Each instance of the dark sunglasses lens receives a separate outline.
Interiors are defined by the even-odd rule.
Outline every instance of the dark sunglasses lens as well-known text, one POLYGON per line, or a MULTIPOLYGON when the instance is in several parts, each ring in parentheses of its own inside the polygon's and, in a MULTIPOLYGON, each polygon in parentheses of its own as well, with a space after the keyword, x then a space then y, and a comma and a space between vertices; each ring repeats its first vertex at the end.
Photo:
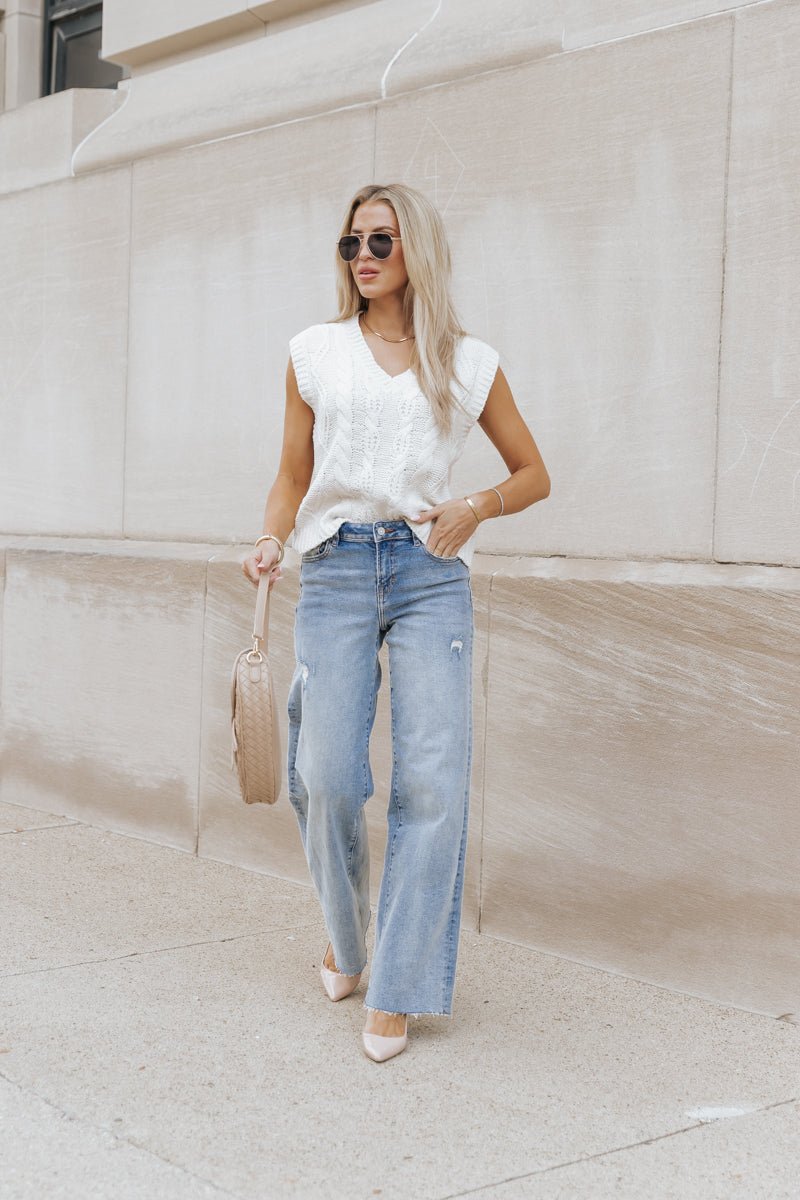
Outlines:
POLYGON ((341 238, 338 243, 339 252, 342 258, 346 261, 352 261, 358 253, 360 243, 358 237, 353 235, 349 235, 341 238))
POLYGON ((379 259, 385 259, 391 254, 393 243, 391 236, 384 233, 378 233, 371 235, 368 239, 368 246, 372 254, 379 259))

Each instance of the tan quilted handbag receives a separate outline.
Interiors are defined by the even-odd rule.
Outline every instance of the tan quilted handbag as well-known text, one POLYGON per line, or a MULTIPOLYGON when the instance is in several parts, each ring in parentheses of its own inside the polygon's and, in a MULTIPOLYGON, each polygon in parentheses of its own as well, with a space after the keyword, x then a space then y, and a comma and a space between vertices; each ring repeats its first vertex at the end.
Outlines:
POLYGON ((237 771, 242 799, 248 804, 259 803, 274 804, 280 796, 282 779, 282 747, 274 685, 268 655, 269 571, 260 575, 257 594, 252 646, 241 651, 235 660, 231 680, 231 730, 232 746, 231 769, 237 771))

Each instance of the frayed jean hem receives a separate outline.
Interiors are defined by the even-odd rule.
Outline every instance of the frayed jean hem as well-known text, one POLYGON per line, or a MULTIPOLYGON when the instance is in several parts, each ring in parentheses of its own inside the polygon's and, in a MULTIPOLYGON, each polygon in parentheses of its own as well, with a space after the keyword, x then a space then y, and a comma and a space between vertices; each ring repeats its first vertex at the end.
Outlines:
MULTIPOLYGON (((425 1016, 442 1016, 452 1018, 452 1012, 426 1010, 428 1011, 403 1013, 389 1013, 389 1015, 404 1015, 418 1019, 425 1016)), ((385 1012, 388 1010, 376 1009, 363 1002, 362 1007, 366 1010, 372 1012, 385 1012)))

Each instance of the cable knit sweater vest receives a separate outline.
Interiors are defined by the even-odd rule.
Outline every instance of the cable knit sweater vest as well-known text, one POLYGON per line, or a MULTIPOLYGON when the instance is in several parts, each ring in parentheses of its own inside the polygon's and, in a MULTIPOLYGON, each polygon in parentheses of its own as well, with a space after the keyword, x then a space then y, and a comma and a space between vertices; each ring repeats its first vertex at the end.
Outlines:
MULTIPOLYGON (((289 346, 300 395, 314 412, 313 442, 314 468, 310 486, 298 510, 288 543, 301 555, 332 535, 343 521, 370 523, 381 520, 405 519, 421 541, 426 543, 433 524, 413 521, 421 511, 451 498, 450 470, 461 455, 467 435, 479 417, 496 374, 499 356, 491 346, 472 336, 463 336, 457 350, 453 391, 461 407, 456 406, 449 438, 438 430, 431 407, 411 369, 393 378, 379 366, 363 335, 356 315, 343 321, 312 325, 291 338, 289 346)), ((470 567, 475 543, 473 533, 457 554, 470 567)))

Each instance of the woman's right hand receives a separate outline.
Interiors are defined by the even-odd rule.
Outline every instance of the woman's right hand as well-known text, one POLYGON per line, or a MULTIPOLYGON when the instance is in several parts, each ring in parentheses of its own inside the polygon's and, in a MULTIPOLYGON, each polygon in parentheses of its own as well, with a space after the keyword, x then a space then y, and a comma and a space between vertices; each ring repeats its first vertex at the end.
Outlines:
POLYGON ((276 581, 282 577, 281 567, 276 561, 280 555, 280 549, 276 543, 270 540, 263 543, 244 559, 241 565, 243 574, 257 587, 262 573, 270 571, 269 590, 273 587, 276 581))

